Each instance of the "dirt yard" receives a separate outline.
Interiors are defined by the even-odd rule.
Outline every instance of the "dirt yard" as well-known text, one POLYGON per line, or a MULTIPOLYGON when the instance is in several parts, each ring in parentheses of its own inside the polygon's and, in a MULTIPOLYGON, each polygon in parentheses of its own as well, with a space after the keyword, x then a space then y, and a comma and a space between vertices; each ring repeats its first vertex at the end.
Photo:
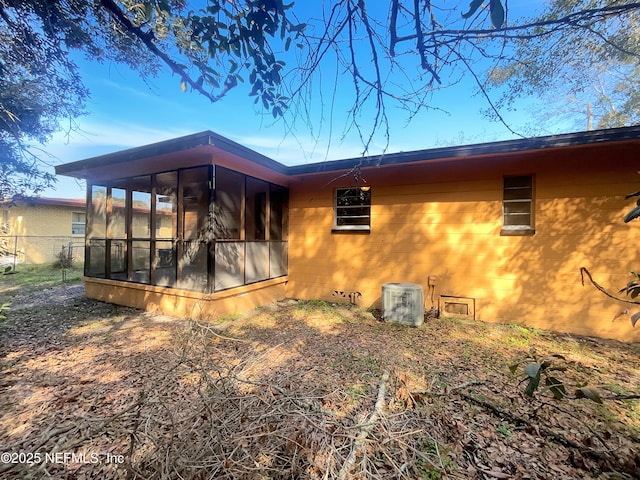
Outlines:
POLYGON ((429 319, 418 329, 385 324, 363 309, 316 302, 285 301, 244 315, 212 321, 206 318, 176 319, 84 299, 80 284, 21 287, 0 277, 0 303, 13 302, 0 325, 0 478, 256 479, 295 478, 513 479, 574 478, 623 479, 640 477, 640 345, 554 334, 515 326, 498 326, 465 320, 429 319), (533 399, 525 395, 524 362, 512 374, 508 366, 530 357, 550 359, 552 379, 546 387, 544 375, 533 399), (577 388, 586 385, 583 395, 602 398, 603 404, 574 396, 577 388), (560 401, 552 397, 563 389, 567 396, 560 401))

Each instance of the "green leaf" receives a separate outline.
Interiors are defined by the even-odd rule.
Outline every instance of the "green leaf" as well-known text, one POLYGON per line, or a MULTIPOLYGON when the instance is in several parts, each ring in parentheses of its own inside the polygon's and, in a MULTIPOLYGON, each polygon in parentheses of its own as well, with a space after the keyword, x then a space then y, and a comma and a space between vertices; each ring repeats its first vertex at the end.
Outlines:
POLYGON ((290 29, 293 32, 300 34, 306 27, 306 23, 301 23, 297 25, 292 25, 290 29))
POLYGON ((218 80, 212 76, 207 76, 207 80, 210 85, 217 89, 220 88, 220 84, 218 80))
POLYGON ((515 374, 519 365, 519 363, 517 363, 509 366, 509 371, 510 369, 511 374, 515 374))
POLYGON ((150 3, 145 3, 144 7, 145 9, 145 18, 147 22, 151 21, 153 12, 153 5, 149 2, 150 3))
POLYGON ((258 79, 259 80, 256 80, 250 93, 248 94, 251 96, 256 95, 261 91, 262 91, 264 85, 262 81, 258 79))
POLYGON ((493 26, 497 29, 501 28, 504 23, 505 17, 505 11, 502 5, 500 0, 490 0, 490 15, 493 26))
POLYGON ((558 379, 552 376, 548 376, 545 380, 546 385, 548 386, 555 399, 560 400, 567 395, 566 390, 563 383, 558 379))
POLYGON ((556 366, 548 368, 548 371, 567 371, 567 367, 561 366, 556 366))
POLYGON ((592 389, 585 387, 581 387, 576 390, 575 394, 576 398, 586 398, 595 402, 602 404, 603 402, 601 398, 597 392, 592 389))
POLYGON ((638 192, 635 192, 625 196, 625 199, 628 199, 636 196, 640 196, 640 191, 636 191, 638 192))
POLYGON ((538 376, 530 378, 526 390, 525 388, 525 392, 528 396, 533 397, 534 393, 538 386, 540 381, 540 377, 538 374, 538 376))
POLYGON ((467 13, 463 13, 462 16, 465 20, 471 17, 478 9, 482 4, 483 0, 474 0, 470 3, 469 10, 467 13))
POLYGON ((170 3, 165 0, 159 0, 157 3, 157 5, 160 11, 166 13, 170 13, 171 11, 171 9, 169 4, 170 3))
POLYGON ((539 377, 540 374, 541 364, 536 362, 532 362, 527 365, 524 369, 525 373, 531 378, 539 377))
POLYGON ((626 214, 623 220, 626 223, 630 222, 630 221, 640 217, 640 206, 636 206, 636 207, 626 214))
MULTIPOLYGON (((640 295, 640 284, 637 280, 632 280, 623 288, 618 291, 618 293, 624 293, 632 299, 634 299, 640 295)), ((637 277, 637 274, 634 272, 631 273, 637 277)))
POLYGON ((288 51, 290 47, 292 41, 291 37, 288 37, 285 43, 285 47, 284 45, 285 51, 288 51))

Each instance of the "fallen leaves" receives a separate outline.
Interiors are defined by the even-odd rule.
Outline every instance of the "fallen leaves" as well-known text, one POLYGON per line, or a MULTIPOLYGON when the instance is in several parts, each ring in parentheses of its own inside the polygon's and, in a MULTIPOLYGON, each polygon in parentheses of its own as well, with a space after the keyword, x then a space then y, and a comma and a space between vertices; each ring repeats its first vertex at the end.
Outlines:
MULTIPOLYGON (((610 390, 629 394, 640 383, 638 347, 607 341, 571 339, 467 321, 431 319, 416 330, 377 322, 370 314, 348 307, 286 302, 234 320, 213 324, 171 319, 50 291, 25 303, 16 302, 0 327, 0 443, 11 450, 70 451, 125 456, 126 463, 45 465, 52 478, 120 478, 127 475, 160 478, 196 478, 204 471, 215 478, 336 478, 349 458, 354 458, 344 477, 403 478, 615 478, 639 469, 640 413, 634 400, 600 405, 574 400, 552 409, 550 395, 541 400, 525 398, 507 367, 524 352, 515 338, 526 339, 532 348, 567 354, 569 382, 609 385, 610 390), (382 401, 378 398, 384 370, 390 371, 382 401), (355 447, 363 427, 368 434, 355 447)), ((4 479, 41 475, 44 465, 5 465, 0 472, 4 479)))

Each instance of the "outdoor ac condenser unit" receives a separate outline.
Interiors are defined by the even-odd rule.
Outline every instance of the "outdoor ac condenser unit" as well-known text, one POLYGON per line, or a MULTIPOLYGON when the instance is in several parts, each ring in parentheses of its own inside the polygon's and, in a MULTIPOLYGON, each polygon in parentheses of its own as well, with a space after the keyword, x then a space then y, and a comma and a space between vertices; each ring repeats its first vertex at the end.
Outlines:
POLYGON ((406 283, 387 283, 382 286, 382 316, 385 321, 396 322, 413 326, 418 326, 422 324, 424 320, 424 291, 421 285, 406 283))

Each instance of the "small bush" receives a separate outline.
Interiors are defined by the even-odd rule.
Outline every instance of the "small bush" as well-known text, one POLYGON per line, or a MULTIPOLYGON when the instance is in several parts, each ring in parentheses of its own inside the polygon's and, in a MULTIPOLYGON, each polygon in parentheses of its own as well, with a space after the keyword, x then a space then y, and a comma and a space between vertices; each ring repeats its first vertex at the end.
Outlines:
POLYGON ((64 249, 56 255, 56 259, 52 265, 55 268, 71 268, 73 265, 73 259, 69 253, 69 252, 64 249))

